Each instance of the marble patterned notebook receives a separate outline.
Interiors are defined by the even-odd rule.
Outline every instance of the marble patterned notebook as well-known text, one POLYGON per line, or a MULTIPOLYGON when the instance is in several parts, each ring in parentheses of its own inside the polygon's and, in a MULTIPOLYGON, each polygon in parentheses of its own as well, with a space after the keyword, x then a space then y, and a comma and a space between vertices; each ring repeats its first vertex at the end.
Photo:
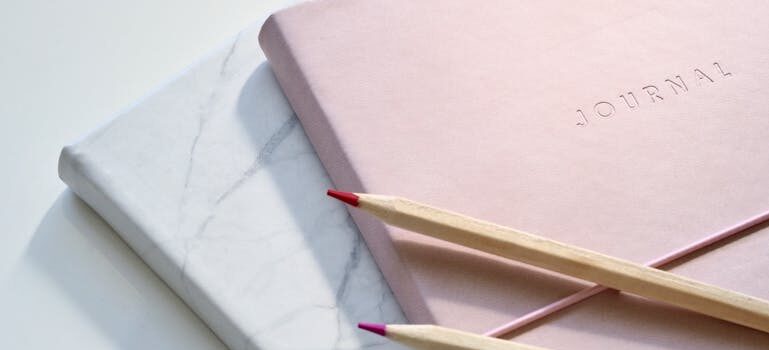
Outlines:
POLYGON ((110 224, 143 260, 198 314, 231 349, 402 349, 380 337, 356 330, 358 320, 403 322, 403 316, 342 204, 326 198, 325 191, 331 184, 288 103, 285 99, 258 45, 258 23, 119 115, 87 137, 63 150, 60 161, 60 177, 110 224))
MULTIPOLYGON (((306 3, 274 14, 262 28, 261 43, 281 85, 335 185, 342 190, 399 195, 633 261, 648 261, 769 210, 769 28, 764 24, 769 4, 755 0, 728 6, 719 1, 584 1, 577 5, 567 1, 453 0, 325 0, 306 3)), ((482 332, 569 295, 589 284, 387 226, 355 209, 351 213, 409 320, 482 332)), ((604 293, 510 335, 515 340, 556 349, 766 349, 769 345, 767 334, 625 294, 604 293)), ((718 246, 688 257, 670 271, 768 300, 769 231, 762 226, 718 246)))

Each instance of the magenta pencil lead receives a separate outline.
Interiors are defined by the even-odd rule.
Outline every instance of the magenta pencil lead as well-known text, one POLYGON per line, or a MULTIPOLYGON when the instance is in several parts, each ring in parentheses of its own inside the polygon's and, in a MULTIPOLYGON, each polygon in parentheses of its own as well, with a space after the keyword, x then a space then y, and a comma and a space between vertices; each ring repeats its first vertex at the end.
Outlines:
POLYGON ((362 323, 358 323, 358 328, 372 332, 378 334, 382 336, 386 336, 386 325, 384 324, 370 323, 366 323, 360 322, 362 323))

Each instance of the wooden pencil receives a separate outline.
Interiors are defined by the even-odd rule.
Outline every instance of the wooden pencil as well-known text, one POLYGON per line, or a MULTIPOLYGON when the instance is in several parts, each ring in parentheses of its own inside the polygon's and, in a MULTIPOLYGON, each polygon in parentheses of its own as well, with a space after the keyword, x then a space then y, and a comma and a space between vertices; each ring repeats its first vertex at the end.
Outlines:
POLYGON ((666 302, 683 308, 766 332, 769 332, 769 302, 760 299, 624 260, 491 223, 398 197, 345 192, 329 190, 329 195, 373 214, 388 224, 450 242, 571 276, 651 299, 666 302))
POLYGON ((397 342, 418 350, 536 350, 546 350, 542 348, 480 335, 448 328, 431 325, 390 325, 367 323, 359 323, 359 328, 375 333, 397 342))

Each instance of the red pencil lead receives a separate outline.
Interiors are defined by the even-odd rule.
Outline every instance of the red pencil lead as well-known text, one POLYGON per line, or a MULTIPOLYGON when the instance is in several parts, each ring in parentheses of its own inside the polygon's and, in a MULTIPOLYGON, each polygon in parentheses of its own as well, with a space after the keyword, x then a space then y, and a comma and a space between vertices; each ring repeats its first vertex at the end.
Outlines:
POLYGON ((339 191, 332 189, 328 189, 327 195, 337 199, 346 203, 353 206, 357 207, 359 204, 359 198, 356 194, 349 192, 339 191))
POLYGON ((368 323, 358 323, 358 328, 372 332, 378 334, 382 336, 386 336, 386 325, 384 324, 368 323))

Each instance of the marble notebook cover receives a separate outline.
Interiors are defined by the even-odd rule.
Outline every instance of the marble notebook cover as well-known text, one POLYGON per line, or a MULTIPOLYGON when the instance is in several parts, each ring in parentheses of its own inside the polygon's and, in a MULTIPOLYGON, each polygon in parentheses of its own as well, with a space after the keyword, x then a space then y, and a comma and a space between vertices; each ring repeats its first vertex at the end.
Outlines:
POLYGON ((399 309, 343 205, 325 197, 325 191, 331 184, 264 58, 258 44, 259 22, 142 100, 87 137, 62 151, 59 176, 83 199, 109 222, 138 255, 202 318, 231 349, 402 349, 379 337, 356 329, 355 324, 361 320, 404 322, 399 309))
MULTIPOLYGON (((769 26, 764 25, 769 3, 756 1, 727 6, 722 1, 585 1, 578 4, 564 1, 456 0, 327 0, 307 3, 272 15, 261 31, 261 43, 281 85, 336 187, 344 190, 399 195, 634 261, 649 261, 769 209, 769 26)), ((350 211, 410 322, 435 323, 476 332, 484 331, 585 288, 586 283, 393 228, 359 211, 350 211)), ((624 294, 604 293, 512 335, 518 341, 558 349, 756 349, 769 347, 768 334, 624 294)), ((768 231, 761 227, 672 267, 672 272, 769 300, 768 231)))

